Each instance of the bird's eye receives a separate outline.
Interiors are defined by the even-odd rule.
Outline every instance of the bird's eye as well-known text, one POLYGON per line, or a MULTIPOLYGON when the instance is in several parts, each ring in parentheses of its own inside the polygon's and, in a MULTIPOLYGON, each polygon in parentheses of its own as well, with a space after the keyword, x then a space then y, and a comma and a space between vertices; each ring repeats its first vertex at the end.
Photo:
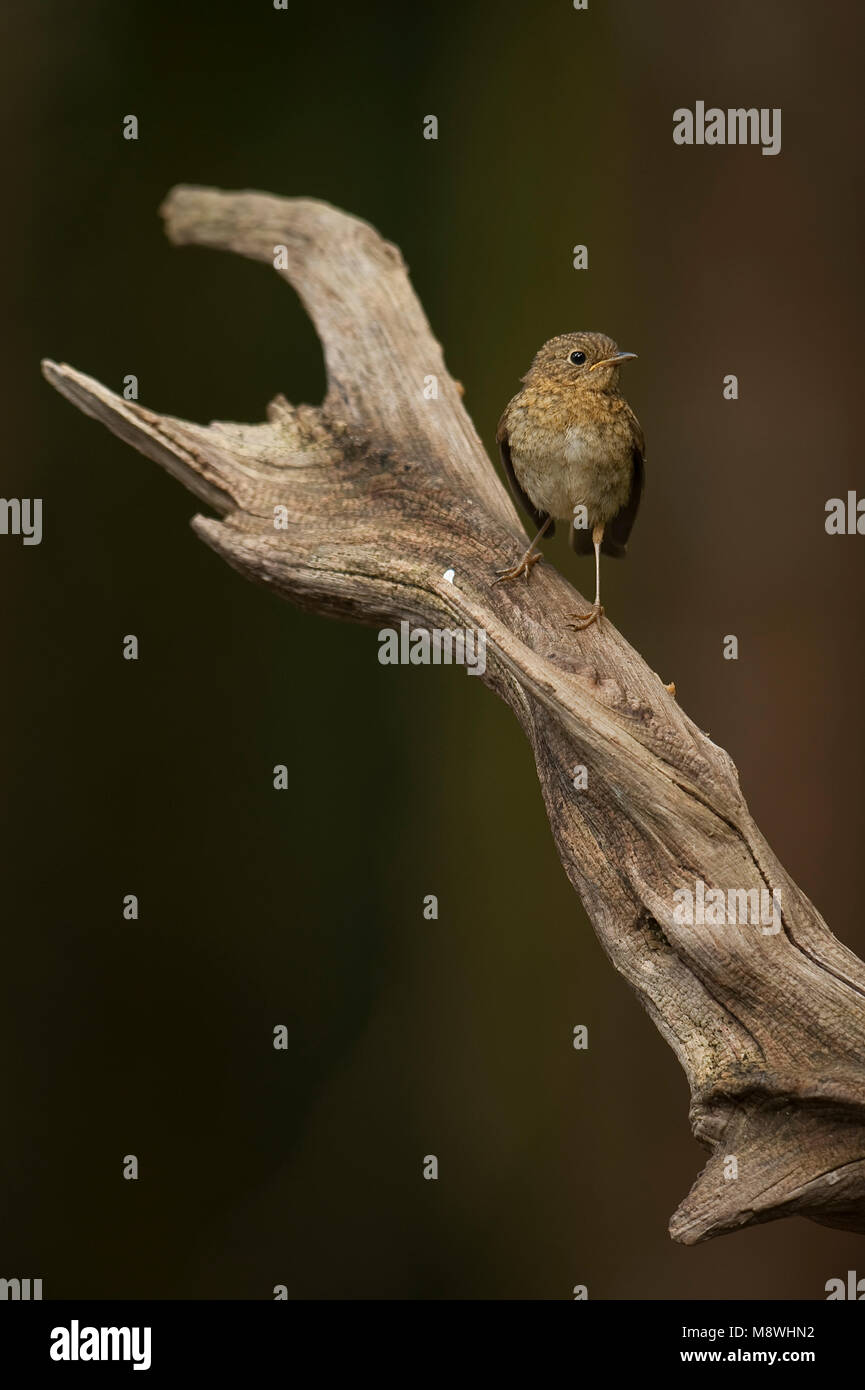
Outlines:
POLYGON ((586 361, 586 355, 584 351, 576 350, 570 353, 569 361, 575 365, 583 365, 586 361))

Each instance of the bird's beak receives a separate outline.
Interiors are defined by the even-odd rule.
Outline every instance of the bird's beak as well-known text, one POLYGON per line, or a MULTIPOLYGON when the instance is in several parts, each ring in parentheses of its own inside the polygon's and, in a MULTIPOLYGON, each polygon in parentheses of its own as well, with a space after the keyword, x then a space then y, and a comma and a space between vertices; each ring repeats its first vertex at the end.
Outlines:
POLYGON ((610 365, 617 365, 623 361, 636 358, 638 355, 631 352, 619 352, 614 356, 596 363, 591 366, 590 371, 596 370, 598 368, 610 365))

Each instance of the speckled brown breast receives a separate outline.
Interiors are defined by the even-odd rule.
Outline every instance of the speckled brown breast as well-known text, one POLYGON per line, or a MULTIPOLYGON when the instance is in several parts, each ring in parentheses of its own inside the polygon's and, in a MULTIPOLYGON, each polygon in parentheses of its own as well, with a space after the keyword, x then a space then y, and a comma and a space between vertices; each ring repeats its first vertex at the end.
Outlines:
POLYGON ((586 506, 589 526, 610 521, 627 502, 632 480, 634 438, 630 412, 621 396, 609 400, 609 407, 591 418, 575 419, 574 413, 558 407, 538 393, 526 391, 513 399, 506 412, 506 424, 513 467, 519 482, 537 509, 559 519, 572 519, 576 505, 586 506))

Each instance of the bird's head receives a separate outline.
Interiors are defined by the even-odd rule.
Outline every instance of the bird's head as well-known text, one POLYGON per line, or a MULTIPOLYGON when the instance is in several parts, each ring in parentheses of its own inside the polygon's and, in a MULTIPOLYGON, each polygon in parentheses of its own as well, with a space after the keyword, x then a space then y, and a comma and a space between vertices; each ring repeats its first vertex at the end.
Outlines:
POLYGON ((604 334, 589 332, 577 332, 559 335, 547 341, 537 353, 527 374, 523 379, 525 384, 593 392, 609 392, 617 389, 620 364, 637 356, 633 353, 620 351, 614 340, 604 334))

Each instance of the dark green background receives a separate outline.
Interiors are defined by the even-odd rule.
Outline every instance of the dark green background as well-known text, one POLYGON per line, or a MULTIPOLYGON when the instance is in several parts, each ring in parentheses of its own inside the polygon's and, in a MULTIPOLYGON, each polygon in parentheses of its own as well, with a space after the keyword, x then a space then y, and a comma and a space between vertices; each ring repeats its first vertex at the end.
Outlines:
MULTIPOLYGON (((704 1160, 687 1127, 687 1087, 673 1056, 603 955, 554 853, 527 744, 504 706, 459 670, 380 667, 375 632, 307 617, 241 580, 189 532, 194 498, 51 391, 38 374, 40 356, 67 361, 116 389, 134 372, 144 405, 192 419, 260 420, 272 395, 317 402, 325 384, 318 340, 290 291, 266 266, 165 242, 156 208, 177 181, 321 197, 367 218, 399 246, 485 442, 537 346, 557 331, 597 328, 640 354, 625 382, 648 439, 648 488, 626 564, 605 566, 606 609, 703 728, 734 755, 757 822, 843 942, 863 952, 863 539, 825 536, 825 500, 865 486, 861 433, 863 323, 860 9, 805 0, 591 0, 587 13, 556 3, 385 4, 139 3, 6 0, 0 20, 5 177, 4 496, 43 496, 45 539, 37 549, 0 536, 3 943, 0 1276, 43 1277, 45 1297, 269 1297, 278 1282, 294 1297, 567 1297, 578 1282, 595 1298, 822 1298, 825 1280, 865 1266, 863 1240, 801 1221, 776 1222, 688 1251, 670 1242, 665 1225, 704 1160), (783 150, 674 147, 672 110, 695 103, 783 107, 783 150), (140 895, 140 922, 122 922, 121 898, 140 895), (291 792, 271 790, 276 762, 289 764, 291 792), (141 660, 121 660, 123 634, 139 635, 141 660), (140 1181, 122 1181, 122 1156, 139 1155, 140 1181), (589 245, 590 271, 571 269, 574 243, 589 245), (440 1181, 421 1180, 424 1154, 440 1157, 440 1181), (722 401, 725 373, 739 375, 740 401, 722 401), (739 662, 721 659, 724 634, 739 635, 739 662), (570 1047, 575 1023, 590 1027, 588 1053, 570 1047), (126 113, 140 117, 138 143, 120 138, 126 113), (426 893, 439 895, 439 922, 422 920, 426 893), (287 1054, 270 1045, 276 1023, 289 1026, 287 1054), (425 114, 439 116, 438 142, 421 138, 425 114)), ((592 568, 556 540, 545 553, 588 592, 592 568)))

